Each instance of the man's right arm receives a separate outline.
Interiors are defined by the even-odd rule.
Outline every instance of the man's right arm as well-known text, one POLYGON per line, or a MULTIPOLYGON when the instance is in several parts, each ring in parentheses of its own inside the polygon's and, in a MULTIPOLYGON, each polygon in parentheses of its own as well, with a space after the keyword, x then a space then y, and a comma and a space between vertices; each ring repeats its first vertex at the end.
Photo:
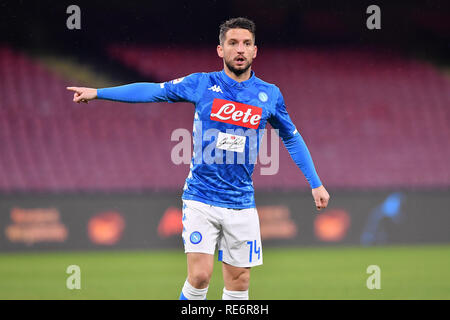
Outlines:
POLYGON ((87 102, 94 99, 99 99, 132 103, 159 102, 190 102, 195 103, 199 98, 199 90, 197 90, 204 77, 202 73, 196 73, 185 77, 162 83, 155 83, 143 82, 114 87, 98 89, 75 87, 67 87, 68 90, 74 91, 74 102, 87 102))
POLYGON ((68 90, 74 91, 74 102, 87 102, 94 99, 99 99, 131 103, 160 102, 167 101, 166 93, 163 86, 157 83, 135 83, 126 85, 114 87, 98 89, 74 87, 67 87, 68 90))
POLYGON ((97 98, 99 99, 123 102, 134 103, 157 102, 164 102, 168 100, 166 96, 166 92, 163 85, 158 83, 135 83, 116 87, 97 89, 97 98))

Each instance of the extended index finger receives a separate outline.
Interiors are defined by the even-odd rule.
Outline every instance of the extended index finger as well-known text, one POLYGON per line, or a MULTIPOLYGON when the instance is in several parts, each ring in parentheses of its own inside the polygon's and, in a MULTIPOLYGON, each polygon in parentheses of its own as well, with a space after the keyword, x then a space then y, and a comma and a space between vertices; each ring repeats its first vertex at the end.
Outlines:
POLYGON ((82 93, 82 92, 81 88, 77 87, 66 87, 67 90, 73 91, 78 93, 82 93))

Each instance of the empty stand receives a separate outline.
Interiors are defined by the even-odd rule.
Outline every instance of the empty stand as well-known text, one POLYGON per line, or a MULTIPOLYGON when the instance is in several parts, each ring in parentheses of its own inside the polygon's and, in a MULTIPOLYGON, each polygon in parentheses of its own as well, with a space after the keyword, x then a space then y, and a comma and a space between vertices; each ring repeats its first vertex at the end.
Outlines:
MULTIPOLYGON (((450 81, 432 65, 387 52, 373 52, 355 49, 286 49, 261 49, 253 67, 258 77, 276 84, 282 91, 291 116, 308 145, 322 180, 328 188, 450 187, 450 81)), ((76 84, 60 77, 23 54, 4 46, 0 50, 0 192, 29 191, 88 191, 181 190, 189 170, 189 165, 174 165, 170 158, 172 147, 177 143, 170 140, 172 130, 179 128, 192 129, 194 106, 187 104, 129 104, 100 101, 77 105, 72 102, 72 94, 64 88, 76 84)), ((110 55, 151 78, 162 82, 195 72, 208 72, 222 69, 222 62, 217 56, 214 48, 178 48, 126 47, 114 46, 109 49, 110 55)), ((285 149, 281 146, 279 172, 273 176, 260 176, 260 164, 256 168, 253 176, 256 189, 308 188, 305 180, 285 149)))
MULTIPOLYGON (((278 86, 283 92, 291 117, 307 142, 323 182, 328 186, 354 188, 413 187, 445 187, 450 185, 450 145, 442 142, 450 140, 450 80, 430 64, 404 57, 393 52, 373 51, 357 49, 261 49, 253 65, 257 76, 278 86)), ((195 72, 222 69, 222 62, 215 53, 214 47, 205 49, 145 47, 126 48, 115 46, 110 48, 110 55, 149 76, 158 76, 162 81, 195 72)), ((277 176, 260 176, 258 167, 254 174, 255 188, 288 188, 305 186, 304 180, 285 150, 281 147, 280 170, 277 176)))
POLYGON ((173 165, 170 160, 171 145, 170 136, 173 129, 180 127, 192 127, 193 108, 189 105, 183 104, 170 105, 170 111, 178 115, 171 120, 167 104, 129 104, 98 101, 80 105, 72 103, 72 94, 65 88, 75 83, 60 78, 29 58, 3 46, 0 50, 0 192, 25 191, 119 191, 151 189, 168 189, 181 188, 190 167, 173 165))

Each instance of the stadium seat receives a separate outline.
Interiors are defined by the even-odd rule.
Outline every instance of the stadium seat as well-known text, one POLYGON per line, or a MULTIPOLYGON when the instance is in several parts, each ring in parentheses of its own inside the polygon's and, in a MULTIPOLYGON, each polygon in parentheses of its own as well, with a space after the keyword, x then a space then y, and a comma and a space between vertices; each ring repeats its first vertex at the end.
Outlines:
MULTIPOLYGON (((450 135, 450 80, 431 64, 416 60, 391 52, 353 48, 340 49, 286 48, 261 50, 253 65, 256 75, 269 82, 275 83, 282 91, 291 116, 309 147, 322 181, 329 188, 422 188, 450 186, 450 146, 448 142, 450 135)), ((6 46, 1 46, 0 54, 0 192, 29 191, 181 190, 190 165, 175 165, 170 161, 171 150, 176 143, 169 140, 172 132, 177 127, 191 130, 194 110, 190 104, 127 104, 104 101, 96 101, 86 105, 75 105, 65 86, 74 85, 24 54, 6 46)), ((112 46, 108 51, 111 57, 159 82, 170 80, 195 72, 207 72, 222 69, 222 62, 211 48, 139 47, 112 46)), ((309 186, 285 149, 281 145, 279 171, 276 176, 260 175, 261 164, 256 165, 254 176, 255 189, 305 189, 309 186)))

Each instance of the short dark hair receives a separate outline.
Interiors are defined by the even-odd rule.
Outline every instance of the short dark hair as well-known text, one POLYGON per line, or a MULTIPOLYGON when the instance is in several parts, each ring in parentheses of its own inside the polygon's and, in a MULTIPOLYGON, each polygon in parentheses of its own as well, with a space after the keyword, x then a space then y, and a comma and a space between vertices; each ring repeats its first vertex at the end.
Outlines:
POLYGON ((220 25, 219 42, 221 45, 224 42, 226 33, 231 29, 241 28, 242 29, 246 29, 250 31, 252 33, 254 42, 255 42, 255 35, 256 27, 255 23, 251 20, 243 17, 239 17, 237 18, 233 18, 228 20, 224 22, 220 25))

